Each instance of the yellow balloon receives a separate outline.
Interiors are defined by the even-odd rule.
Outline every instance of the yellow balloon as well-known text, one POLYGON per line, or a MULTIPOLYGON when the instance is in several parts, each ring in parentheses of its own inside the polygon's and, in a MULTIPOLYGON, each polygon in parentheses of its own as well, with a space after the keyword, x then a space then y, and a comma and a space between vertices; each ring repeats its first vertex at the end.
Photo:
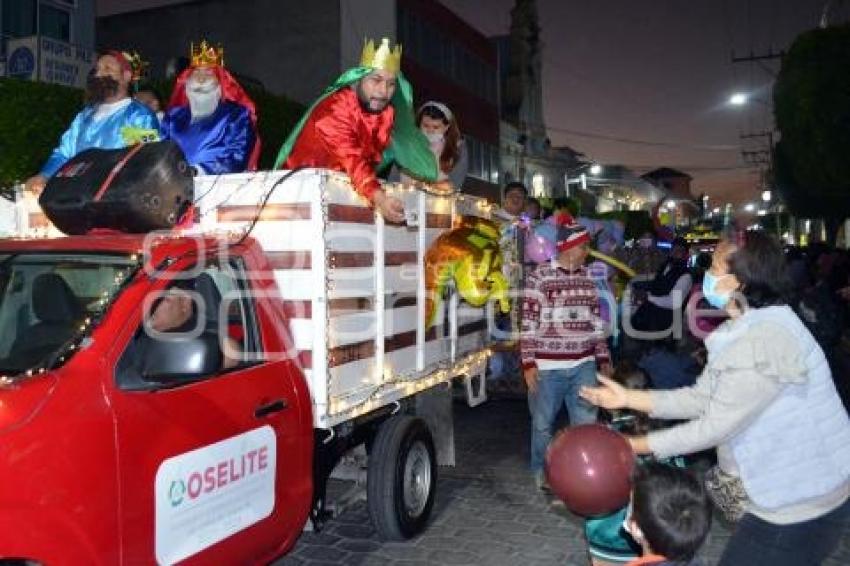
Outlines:
POLYGON ((498 241, 499 237, 498 227, 491 221, 476 216, 462 216, 457 227, 439 236, 425 254, 426 318, 426 328, 433 324, 446 284, 454 278, 456 289, 461 297, 474 307, 482 307, 490 300, 497 300, 503 313, 510 310, 507 291, 508 285, 500 271, 502 262, 498 241))
POLYGON ((589 255, 604 262, 621 271, 629 277, 635 277, 636 273, 633 269, 627 266, 627 265, 616 259, 600 252, 596 250, 590 249, 589 255))

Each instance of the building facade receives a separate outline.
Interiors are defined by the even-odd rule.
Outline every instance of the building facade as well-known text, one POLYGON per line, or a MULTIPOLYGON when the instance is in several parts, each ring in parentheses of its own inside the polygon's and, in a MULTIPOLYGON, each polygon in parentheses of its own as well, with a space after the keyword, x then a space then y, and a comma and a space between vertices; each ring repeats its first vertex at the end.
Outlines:
POLYGON ((498 59, 495 46, 482 34, 440 3, 427 0, 397 0, 398 38, 404 49, 403 71, 413 85, 418 104, 428 100, 437 100, 447 104, 457 118, 465 141, 469 159, 469 170, 463 191, 495 201, 499 200, 500 165, 499 144, 499 98, 497 74, 498 59))
POLYGON ((29 80, 37 80, 81 88, 93 63, 93 53, 95 45, 95 0, 0 0, 0 76, 7 76, 29 80))

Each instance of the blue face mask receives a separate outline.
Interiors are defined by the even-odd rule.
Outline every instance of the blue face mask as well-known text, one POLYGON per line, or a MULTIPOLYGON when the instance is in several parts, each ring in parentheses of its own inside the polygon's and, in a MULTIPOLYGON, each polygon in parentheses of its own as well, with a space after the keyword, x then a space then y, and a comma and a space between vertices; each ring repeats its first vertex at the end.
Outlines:
POLYGON ((731 297, 731 293, 721 293, 716 290, 717 282, 721 279, 728 276, 728 274, 718 277, 715 276, 709 272, 705 272, 702 287, 704 297, 710 305, 718 309, 724 309, 731 297))

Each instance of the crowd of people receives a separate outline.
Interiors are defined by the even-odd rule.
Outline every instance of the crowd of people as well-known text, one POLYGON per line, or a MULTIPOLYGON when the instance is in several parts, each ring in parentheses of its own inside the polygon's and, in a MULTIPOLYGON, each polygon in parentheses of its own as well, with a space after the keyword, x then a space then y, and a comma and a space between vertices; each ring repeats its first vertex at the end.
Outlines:
MULTIPOLYGON (((503 209, 497 214, 511 243, 504 250, 524 274, 515 280, 523 297, 514 312, 518 350, 500 349, 491 361, 491 378, 496 383, 520 374, 526 387, 531 418, 530 469, 535 486, 546 492, 545 454, 556 428, 600 421, 618 427, 620 412, 630 413, 643 424, 626 436, 643 463, 636 468, 631 508, 642 498, 638 493, 649 486, 670 506, 667 522, 648 516, 650 536, 629 507, 608 516, 589 518, 587 536, 593 564, 692 563, 711 523, 702 501, 710 501, 734 527, 720 564, 819 564, 829 555, 850 522, 850 422, 846 413, 849 369, 850 253, 820 244, 783 248, 776 239, 761 231, 730 231, 710 250, 692 250, 683 237, 661 245, 650 232, 611 253, 639 274, 611 309, 610 269, 595 272, 588 263, 589 231, 569 216, 558 223, 552 256, 535 263, 522 255, 523 240, 532 237, 540 216, 539 205, 520 184, 506 185, 503 209), (620 341, 612 341, 613 328, 619 330, 620 341), (662 547, 680 539, 683 547, 662 547)), ((663 513, 655 506, 647 515, 663 513)))
MULTIPOLYGON (((684 239, 673 240, 666 254, 651 231, 606 253, 640 275, 619 299, 611 266, 587 262, 593 239, 587 227, 565 213, 551 223, 551 254, 543 259, 526 257, 526 244, 544 220, 541 206, 520 182, 507 183, 502 207, 493 215, 500 224, 504 275, 517 292, 513 310, 495 320, 494 333, 501 344, 490 361, 492 378, 520 378, 526 387, 531 418, 530 469, 537 487, 546 490, 545 454, 563 407, 570 425, 595 422, 619 410, 649 415, 652 425, 627 436, 632 448, 645 459, 636 469, 631 504, 619 511, 612 533, 630 543, 617 558, 592 553, 596 563, 686 563, 694 558, 711 524, 709 499, 736 523, 721 564, 817 564, 832 550, 850 518, 850 425, 845 407, 850 399, 850 358, 847 347, 850 300, 850 254, 820 245, 786 249, 762 232, 731 232, 708 253, 693 254, 684 239), (697 477, 696 472, 658 462, 716 448, 716 465, 697 477), (621 377, 642 372, 647 388, 628 387, 636 383, 621 377)), ((443 101, 426 101, 414 112, 412 90, 400 70, 401 51, 384 42, 366 45, 359 65, 343 73, 310 108, 281 147, 275 168, 323 167, 346 172, 355 190, 391 223, 404 221, 403 202, 383 191, 381 174, 411 185, 426 183, 434 190, 449 192, 460 189, 467 174, 467 153, 456 116, 443 101)), ((181 74, 165 109, 152 91, 131 92, 134 74, 131 58, 116 50, 102 53, 87 84, 88 104, 75 118, 40 172, 26 182, 35 194, 76 154, 88 148, 113 149, 127 145, 127 129, 150 131, 179 145, 198 175, 256 170, 260 146, 255 105, 224 65, 223 50, 202 42, 181 74)))

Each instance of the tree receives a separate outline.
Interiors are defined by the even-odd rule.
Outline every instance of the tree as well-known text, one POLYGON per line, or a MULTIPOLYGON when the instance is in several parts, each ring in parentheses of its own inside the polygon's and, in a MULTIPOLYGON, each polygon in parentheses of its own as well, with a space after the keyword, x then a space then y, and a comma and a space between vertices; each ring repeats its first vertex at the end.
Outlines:
POLYGON ((823 219, 826 223, 830 241, 834 244, 840 222, 850 215, 850 72, 850 25, 807 31, 797 37, 783 59, 781 69, 774 88, 774 113, 781 140, 774 149, 774 171, 777 189, 794 215, 823 219))

